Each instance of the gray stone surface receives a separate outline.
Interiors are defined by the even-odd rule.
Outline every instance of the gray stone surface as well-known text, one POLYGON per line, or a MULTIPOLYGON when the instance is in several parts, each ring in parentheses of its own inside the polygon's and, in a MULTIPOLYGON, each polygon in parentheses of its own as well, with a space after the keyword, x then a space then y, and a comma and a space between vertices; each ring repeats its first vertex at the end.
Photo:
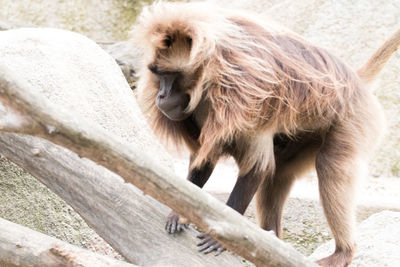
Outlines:
MULTIPOLYGON (((400 262, 400 212, 386 211, 382 211, 382 212, 374 214, 364 221, 358 226, 357 245, 357 251, 350 267, 363 267, 368 266, 391 267, 399 266, 400 262)), ((334 241, 329 241, 329 242, 319 247, 310 257, 315 260, 330 255, 334 250, 334 241)))
POLYGON ((134 89, 137 78, 135 71, 138 67, 140 63, 138 62, 138 58, 140 58, 140 53, 138 48, 134 46, 132 42, 128 41, 124 41, 120 42, 108 44, 104 44, 100 43, 100 44, 116 61, 120 67, 128 83, 132 89, 134 89))
POLYGON ((159 145, 152 145, 156 140, 140 111, 134 96, 114 58, 107 54, 95 43, 82 35, 57 29, 36 29, 24 28, 20 29, 0 32, 0 56, 2 63, 19 76, 40 94, 46 96, 48 100, 66 112, 75 111, 86 118, 99 124, 112 133, 132 143, 140 150, 146 150, 155 155, 154 160, 159 160, 161 164, 171 167, 171 160, 159 145), (102 79, 91 78, 102 74, 102 79), (95 60, 97 64, 92 64, 95 60))
POLYGON ((0 160, 0 217, 47 234, 76 245, 84 246, 88 246, 95 234, 76 213, 61 199, 51 192, 34 178, 16 165, 2 157, 0 160))
POLYGON ((149 0, 111 0, 103 1, 57 0, 37 0, 33 1, 29 0, 20 0, 16 1, 4 0, 0 0, 0 20, 8 21, 12 22, 12 25, 19 24, 27 25, 28 23, 36 25, 40 27, 48 27, 65 29, 81 33, 97 41, 117 41, 126 39, 131 26, 143 2, 149 2, 149 0))

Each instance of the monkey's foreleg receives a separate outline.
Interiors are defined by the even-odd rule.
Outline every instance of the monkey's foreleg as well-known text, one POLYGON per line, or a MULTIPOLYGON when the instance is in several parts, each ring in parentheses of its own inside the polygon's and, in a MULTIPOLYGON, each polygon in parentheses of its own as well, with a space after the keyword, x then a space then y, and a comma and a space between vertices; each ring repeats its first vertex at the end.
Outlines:
MULTIPOLYGON (((209 178, 213 171, 215 164, 207 162, 202 167, 189 170, 187 180, 198 186, 202 188, 209 178)), ((167 217, 165 228, 168 233, 173 234, 181 231, 188 227, 188 223, 182 222, 179 216, 176 212, 172 211, 167 217)))
MULTIPOLYGON (((261 182, 264 175, 253 168, 253 169, 244 175, 239 176, 232 192, 231 193, 227 202, 227 205, 239 212, 240 214, 244 214, 257 189, 261 182)), ((206 253, 206 254, 213 251, 217 251, 216 255, 218 255, 226 249, 221 244, 210 236, 209 234, 202 234, 197 237, 202 239, 198 244, 200 247, 199 251, 206 253)))

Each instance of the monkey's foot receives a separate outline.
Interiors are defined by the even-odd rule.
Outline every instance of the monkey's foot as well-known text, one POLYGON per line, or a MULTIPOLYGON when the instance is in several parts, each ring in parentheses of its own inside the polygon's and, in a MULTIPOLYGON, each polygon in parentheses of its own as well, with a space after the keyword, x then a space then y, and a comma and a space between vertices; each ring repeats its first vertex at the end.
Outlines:
POLYGON ((316 263, 324 267, 344 267, 348 266, 351 262, 353 257, 353 253, 348 251, 336 251, 335 253, 327 257, 317 261, 316 263))
POLYGON ((173 211, 168 215, 165 227, 166 231, 171 234, 178 233, 189 227, 189 224, 186 224, 180 223, 179 215, 175 212, 173 211))
POLYGON ((222 252, 226 250, 226 248, 221 244, 210 236, 209 234, 204 233, 197 235, 197 237, 202 240, 196 245, 199 246, 200 246, 199 251, 204 253, 207 254, 213 251, 216 251, 215 257, 221 254, 222 252))

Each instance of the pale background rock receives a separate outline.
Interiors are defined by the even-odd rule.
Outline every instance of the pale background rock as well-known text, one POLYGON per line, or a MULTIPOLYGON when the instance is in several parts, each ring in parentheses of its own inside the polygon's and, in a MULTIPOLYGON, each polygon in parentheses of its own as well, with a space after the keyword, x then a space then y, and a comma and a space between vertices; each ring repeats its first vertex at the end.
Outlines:
MULTIPOLYGON (((356 253, 352 263, 348 266, 353 267, 375 266, 384 267, 390 267, 399 266, 400 260, 400 212, 383 211, 369 217, 359 225, 358 234, 356 239, 358 245, 356 253)), ((333 240, 318 248, 310 257, 313 260, 328 256, 334 249, 334 243, 333 240)))
POLYGON ((120 67, 128 83, 132 89, 134 89, 137 78, 135 71, 141 63, 137 61, 141 54, 140 50, 129 41, 122 41, 115 43, 100 43, 101 47, 114 58, 120 67))
POLYGON ((70 243, 81 246, 88 246, 94 237, 94 233, 79 216, 67 204, 34 178, 25 172, 18 166, 4 158, 0 158, 0 216, 3 218, 53 236, 70 243))
POLYGON ((41 27, 49 27, 60 28, 78 32, 83 34, 97 41, 117 41, 127 39, 127 34, 143 2, 150 2, 147 0, 90 0, 86 1, 74 0, 50 0, 37 0, 33 1, 29 0, 19 0, 15 1, 5 0, 0 0, 0 20, 7 20, 16 23, 23 23, 24 26, 29 22, 41 27))

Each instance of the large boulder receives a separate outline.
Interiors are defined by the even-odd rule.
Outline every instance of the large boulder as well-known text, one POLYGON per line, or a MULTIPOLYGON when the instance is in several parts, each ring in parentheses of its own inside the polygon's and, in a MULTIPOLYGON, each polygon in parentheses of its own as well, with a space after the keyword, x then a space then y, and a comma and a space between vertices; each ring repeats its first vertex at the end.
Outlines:
MULTIPOLYGON (((140 112, 131 89, 126 82, 120 69, 113 58, 105 53, 97 44, 80 34, 53 29, 27 29, 0 31, 0 52, 1 64, 6 66, 32 87, 62 109, 74 111, 99 124, 109 131, 117 135, 136 146, 138 150, 146 150, 153 155, 153 160, 173 171, 170 158, 156 140, 140 112), (102 79, 95 79, 102 74, 102 79)), ((0 217, 48 234, 76 245, 87 247, 96 246, 100 239, 73 210, 73 209, 34 178, 19 167, 6 159, 0 158, 0 217)), ((108 249, 107 245, 103 244, 98 249, 108 249)))

